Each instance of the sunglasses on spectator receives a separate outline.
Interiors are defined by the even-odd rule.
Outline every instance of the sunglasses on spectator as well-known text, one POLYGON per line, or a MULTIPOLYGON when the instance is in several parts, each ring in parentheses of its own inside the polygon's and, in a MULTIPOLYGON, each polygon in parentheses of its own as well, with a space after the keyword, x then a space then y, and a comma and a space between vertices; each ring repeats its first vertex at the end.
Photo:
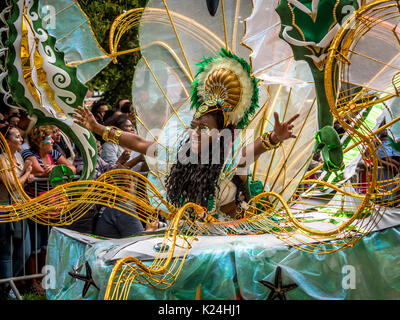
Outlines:
POLYGON ((50 144, 54 141, 53 140, 50 135, 48 136, 46 136, 44 142, 46 144, 50 144))

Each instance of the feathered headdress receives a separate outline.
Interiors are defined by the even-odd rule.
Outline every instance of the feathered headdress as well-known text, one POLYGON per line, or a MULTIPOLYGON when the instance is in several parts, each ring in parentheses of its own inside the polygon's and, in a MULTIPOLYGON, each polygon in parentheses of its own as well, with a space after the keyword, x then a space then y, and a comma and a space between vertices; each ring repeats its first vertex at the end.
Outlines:
POLYGON ((207 113, 217 110, 222 110, 224 115, 224 125, 233 124, 239 129, 244 128, 249 122, 249 117, 253 115, 258 106, 258 93, 257 80, 251 76, 251 67, 245 60, 222 48, 217 57, 209 57, 205 58, 198 64, 199 70, 196 75, 196 79, 192 84, 191 108, 196 110, 195 117, 198 118, 207 113))

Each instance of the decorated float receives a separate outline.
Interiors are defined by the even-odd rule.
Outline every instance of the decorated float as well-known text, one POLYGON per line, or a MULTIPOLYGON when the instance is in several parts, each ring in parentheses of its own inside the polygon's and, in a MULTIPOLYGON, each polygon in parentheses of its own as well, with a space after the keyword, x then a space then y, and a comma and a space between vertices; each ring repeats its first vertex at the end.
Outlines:
MULTIPOLYGON (((36 198, 29 198, 20 185, 10 192, 24 200, 13 205, 0 207, 0 223, 28 219, 53 226, 48 245, 47 264, 55 267, 55 283, 46 290, 49 299, 299 299, 397 299, 400 294, 398 246, 399 242, 398 178, 393 174, 383 180, 381 172, 383 165, 378 151, 380 147, 379 132, 387 129, 394 149, 400 138, 398 127, 399 10, 397 1, 329 0, 261 0, 245 1, 149 0, 146 7, 128 10, 115 20, 110 30, 109 50, 100 47, 93 34, 84 8, 71 0, 9 0, 0 18, 7 23, 7 42, 2 44, 2 89, 7 103, 24 109, 37 124, 55 124, 70 137, 82 153, 86 168, 78 181, 55 184, 55 188, 36 198), (249 100, 254 107, 236 127, 240 132, 235 136, 231 155, 224 164, 218 182, 222 190, 238 166, 239 150, 273 128, 275 111, 283 122, 299 114, 294 123, 296 138, 284 141, 281 146, 264 153, 249 165, 247 185, 251 196, 238 219, 223 217, 219 211, 220 198, 215 197, 208 208, 189 201, 178 207, 168 201, 165 182, 179 146, 203 100, 201 74, 221 58, 231 59, 239 64, 254 85, 249 100), (132 95, 136 113, 138 135, 156 142, 157 152, 145 158, 150 169, 147 177, 129 170, 113 170, 105 173, 96 180, 90 180, 96 163, 97 149, 92 133, 72 119, 76 108, 82 104, 87 90, 84 84, 110 63, 117 63, 120 55, 140 50, 141 56, 133 78, 132 95), (83 217, 93 204, 116 208, 145 222, 161 215, 167 222, 166 228, 121 239, 111 239, 80 233, 64 228, 83 217), (126 32, 133 27, 139 27, 140 47, 120 52, 117 45, 126 32), (52 6, 59 22, 55 27, 47 24, 43 16, 44 6, 52 6), (361 181, 357 169, 363 162, 370 162, 361 181), (314 154, 321 154, 322 161, 311 170, 310 165, 314 154), (335 124, 344 129, 340 136, 335 128, 335 124)), ((1 150, 9 153, 6 142, 1 135, 1 150)))

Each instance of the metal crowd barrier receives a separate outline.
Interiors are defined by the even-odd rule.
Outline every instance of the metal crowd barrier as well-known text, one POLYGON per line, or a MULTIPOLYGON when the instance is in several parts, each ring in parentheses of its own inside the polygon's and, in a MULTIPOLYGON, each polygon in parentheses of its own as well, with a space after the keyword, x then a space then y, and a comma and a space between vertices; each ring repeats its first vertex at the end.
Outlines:
MULTIPOLYGON (((18 289, 15 284, 16 281, 29 280, 42 278, 46 275, 39 269, 39 250, 36 250, 38 243, 38 228, 47 228, 47 242, 52 227, 40 225, 31 220, 26 223, 22 223, 22 256, 23 258, 21 275, 14 276, 14 267, 15 263, 13 255, 14 250, 13 245, 13 235, 10 233, 11 254, 10 259, 10 273, 12 276, 8 278, 0 279, 0 285, 4 285, 8 283, 12 292, 14 293, 16 299, 23 300, 23 299, 18 289), (32 237, 30 234, 30 254, 27 258, 25 254, 26 248, 26 228, 29 228, 28 223, 34 226, 29 229, 33 229, 34 233, 34 242, 31 241, 32 237), (34 254, 35 267, 34 272, 30 273, 27 269, 28 268, 27 264, 29 259, 34 254)), ((34 197, 38 197, 38 190, 37 186, 39 182, 46 182, 47 187, 47 191, 52 189, 49 178, 34 178, 34 197)), ((75 175, 74 180, 79 179, 80 175, 75 175)), ((64 178, 67 180, 67 177, 64 178)))

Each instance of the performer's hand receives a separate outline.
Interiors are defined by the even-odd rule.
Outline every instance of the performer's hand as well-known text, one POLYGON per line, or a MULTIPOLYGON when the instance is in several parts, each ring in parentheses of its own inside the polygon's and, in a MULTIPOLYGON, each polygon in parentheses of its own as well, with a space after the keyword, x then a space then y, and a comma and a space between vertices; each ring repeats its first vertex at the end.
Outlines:
POLYGON ((292 118, 285 122, 280 123, 279 118, 278 112, 274 112, 275 123, 274 126, 273 134, 271 135, 271 139, 273 144, 276 144, 290 138, 295 138, 297 137, 293 134, 293 130, 294 126, 292 123, 299 117, 299 114, 294 115, 292 118))
POLYGON ((76 110, 76 114, 73 114, 73 118, 76 119, 74 122, 83 126, 87 128, 88 130, 93 131, 95 127, 97 124, 97 122, 94 116, 89 109, 85 106, 83 107, 79 106, 76 110))
POLYGON ((145 231, 148 232, 156 231, 158 228, 159 220, 154 220, 154 221, 147 223, 146 224, 145 231))

